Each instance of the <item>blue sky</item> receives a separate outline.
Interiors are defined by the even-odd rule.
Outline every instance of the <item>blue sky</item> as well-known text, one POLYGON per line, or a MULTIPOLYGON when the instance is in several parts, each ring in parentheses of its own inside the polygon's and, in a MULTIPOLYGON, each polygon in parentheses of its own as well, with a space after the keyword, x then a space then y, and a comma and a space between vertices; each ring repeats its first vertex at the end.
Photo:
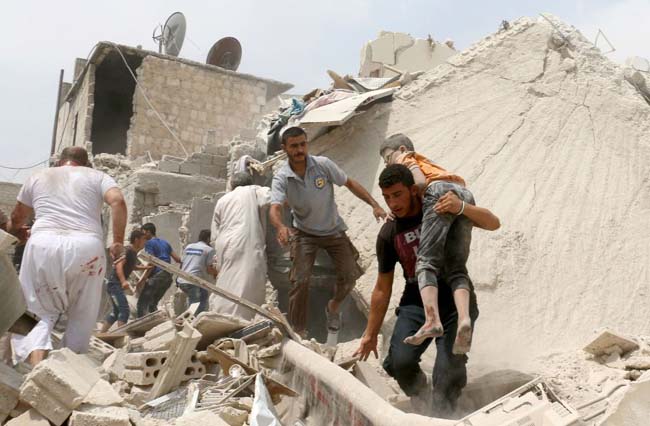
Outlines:
MULTIPOLYGON (((331 1, 292 0, 184 1, 114 0, 110 2, 78 1, 23 1, 3 4, 2 51, 0 58, 0 126, 2 130, 0 166, 22 167, 47 159, 49 152, 59 69, 65 68, 66 81, 70 81, 74 58, 87 56, 96 41, 107 40, 156 49, 151 37, 152 29, 174 11, 180 10, 186 15, 188 23, 187 37, 180 56, 203 62, 212 43, 225 36, 236 36, 244 46, 240 71, 292 83, 297 87, 292 92, 299 93, 330 84, 325 70, 332 69, 341 74, 358 72, 360 47, 382 30, 403 31, 417 37, 426 37, 429 33, 437 40, 454 39, 457 49, 462 49, 497 29, 502 19, 513 20, 522 16, 535 16, 540 12, 551 12, 578 29, 592 41, 600 27, 618 50, 609 57, 620 62, 633 55, 650 57, 650 26, 646 24, 650 11, 650 0, 573 0, 536 2, 527 0, 459 1, 425 0, 331 1)), ((17 172, 0 167, 0 181, 22 182, 33 170, 17 172)))

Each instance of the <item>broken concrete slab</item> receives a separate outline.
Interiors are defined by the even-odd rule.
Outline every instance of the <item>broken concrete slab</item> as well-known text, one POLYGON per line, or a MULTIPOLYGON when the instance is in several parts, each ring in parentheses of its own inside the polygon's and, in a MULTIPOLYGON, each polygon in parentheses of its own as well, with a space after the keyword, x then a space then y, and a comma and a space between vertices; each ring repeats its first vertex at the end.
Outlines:
POLYGON ((108 381, 100 379, 93 387, 87 396, 83 399, 83 404, 98 406, 109 406, 122 404, 124 400, 108 381))
POLYGON ((643 380, 641 377, 638 381, 631 383, 618 403, 614 404, 608 408, 604 418, 600 421, 599 425, 604 426, 634 426, 647 424, 650 417, 650 379, 643 380))
POLYGON ((202 334, 202 338, 197 345, 197 350, 204 350, 209 345, 213 343, 216 339, 227 336, 233 332, 241 329, 249 325, 249 322, 236 317, 213 312, 206 311, 199 314, 193 322, 192 325, 198 332, 202 334))
POLYGON ((150 313, 142 317, 133 320, 121 327, 117 328, 112 332, 116 333, 126 333, 133 337, 141 337, 148 331, 160 324, 169 320, 166 313, 162 310, 158 310, 158 311, 150 313))
POLYGON ((219 409, 219 415, 228 425, 233 426, 241 426, 245 424, 248 418, 249 413, 247 411, 241 410, 231 407, 224 407, 219 409))
POLYGON ((153 352, 168 349, 175 336, 176 328, 173 322, 169 320, 158 325, 145 333, 145 340, 142 346, 145 352, 153 352))
POLYGON ((217 414, 207 410, 205 411, 199 411, 186 414, 176 419, 175 426, 194 426, 199 425, 222 426, 230 426, 217 414))
POLYGON ((355 364, 354 369, 353 369, 355 377, 376 393, 387 402, 392 395, 403 393, 397 388, 391 383, 394 380, 383 376, 372 366, 366 362, 360 361, 355 364))
POLYGON ((57 426, 63 423, 76 407, 78 407, 100 379, 99 373, 81 356, 66 348, 50 352, 48 358, 40 363, 27 375, 23 384, 20 389, 20 399, 33 407, 57 426))
POLYGON ((585 351, 595 356, 608 355, 614 352, 619 352, 619 355, 623 355, 629 352, 639 349, 638 343, 628 338, 609 330, 604 330, 593 340, 588 345, 584 347, 584 351, 585 351))
POLYGON ((632 356, 624 361, 625 369, 630 370, 650 370, 650 357, 632 356))
POLYGON ((23 413, 17 417, 7 422, 5 426, 50 426, 49 421, 36 410, 32 408, 23 413))
MULTIPOLYGON (((4 252, 0 252, 0 274, 3 278, 0 282, 0 291, 3 296, 0 302, 0 334, 5 333, 26 310, 26 306, 24 298, 15 268, 8 255, 4 252)), ((1 230, 0 238, 8 238, 3 236, 13 237, 1 230)))
POLYGON ((182 382, 187 366, 188 360, 189 362, 198 342, 201 338, 201 334, 186 322, 182 331, 177 333, 171 345, 169 352, 169 357, 163 366, 150 394, 150 398, 154 399, 167 393, 182 382))
POLYGON ((127 408, 121 407, 103 407, 87 405, 79 407, 79 410, 75 410, 70 417, 69 426, 131 426, 129 414, 127 408))
POLYGON ((0 361, 0 424, 4 421, 18 403, 19 398, 20 388, 24 380, 23 375, 19 373, 12 368, 0 361))

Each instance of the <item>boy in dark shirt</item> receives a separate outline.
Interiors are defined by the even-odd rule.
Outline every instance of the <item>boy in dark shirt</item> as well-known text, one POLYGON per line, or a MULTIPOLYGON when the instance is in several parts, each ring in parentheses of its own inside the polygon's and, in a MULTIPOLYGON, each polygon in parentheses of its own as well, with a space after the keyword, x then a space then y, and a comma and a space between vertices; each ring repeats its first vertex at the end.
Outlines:
POLYGON ((134 269, 144 270, 148 267, 137 265, 137 253, 144 248, 146 240, 144 232, 138 229, 131 232, 129 240, 131 244, 125 248, 125 255, 115 261, 112 271, 107 281, 107 289, 113 308, 102 323, 101 332, 106 332, 117 321, 118 327, 124 325, 128 320, 130 313, 130 309, 125 294, 125 290, 130 292, 131 288, 128 281, 129 276, 134 269))
MULTIPOLYGON (((138 283, 137 288, 140 292, 137 304, 137 317, 139 318, 149 313, 157 311, 157 305, 171 285, 173 280, 172 274, 165 270, 151 265, 138 283)), ((181 263, 181 259, 173 250, 169 242, 156 236, 156 226, 152 223, 146 223, 141 227, 146 239, 145 248, 146 252, 170 264, 172 259, 177 263, 181 263)))

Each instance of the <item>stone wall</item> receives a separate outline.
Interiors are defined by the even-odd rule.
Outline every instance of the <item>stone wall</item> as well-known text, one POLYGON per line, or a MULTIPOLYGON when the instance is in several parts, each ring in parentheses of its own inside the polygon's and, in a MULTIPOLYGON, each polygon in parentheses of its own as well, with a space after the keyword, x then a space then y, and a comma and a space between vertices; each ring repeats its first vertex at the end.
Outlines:
MULTIPOLYGON (((55 153, 59 153, 64 148, 70 146, 84 146, 86 142, 90 140, 92 124, 92 114, 94 103, 94 86, 95 66, 91 64, 86 72, 82 77, 80 85, 75 88, 76 92, 60 106, 58 120, 55 153)), ((68 93, 62 92, 62 99, 65 100, 68 93)))
MULTIPOLYGON (((218 72, 213 70, 149 55, 143 61, 137 72, 139 81, 144 87, 151 102, 180 139, 188 153, 199 151, 201 146, 206 143, 208 130, 215 130, 215 140, 218 145, 225 144, 246 127, 259 118, 266 103, 267 83, 235 74, 218 72)), ((183 150, 159 120, 144 98, 141 91, 137 90, 134 99, 134 112, 127 138, 127 157, 134 158, 144 155, 149 152, 153 159, 160 159, 163 154, 184 156, 183 150)))
POLYGON ((22 185, 8 182, 0 182, 0 209, 8 216, 13 209, 16 203, 16 197, 22 185))

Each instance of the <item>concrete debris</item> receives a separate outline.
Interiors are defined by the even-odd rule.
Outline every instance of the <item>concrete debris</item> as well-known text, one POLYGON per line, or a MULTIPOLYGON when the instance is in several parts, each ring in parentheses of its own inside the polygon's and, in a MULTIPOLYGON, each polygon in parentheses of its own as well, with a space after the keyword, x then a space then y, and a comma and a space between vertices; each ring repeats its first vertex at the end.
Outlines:
POLYGON ((110 383, 100 378, 83 400, 83 404, 98 406, 107 406, 120 405, 124 403, 124 399, 120 395, 113 387, 110 383))
POLYGON ((31 408, 13 419, 6 423, 6 426, 50 426, 48 419, 44 417, 35 409, 31 408))
POLYGON ((604 330, 591 342, 584 348, 585 351, 595 356, 609 355, 616 352, 619 356, 635 350, 639 349, 638 343, 628 338, 624 337, 609 330, 604 330))
POLYGON ((606 414, 600 425, 605 426, 628 426, 645 424, 648 420, 648 408, 650 405, 650 381, 633 383, 626 392, 617 406, 611 408, 611 413, 606 414))
POLYGON ((0 424, 4 421, 18 403, 19 398, 20 388, 24 380, 23 376, 12 368, 0 361, 0 424))
POLYGON ((105 407, 83 406, 78 410, 73 411, 69 421, 69 426, 129 426, 131 425, 129 413, 126 407, 105 407))
POLYGON ((201 312, 192 323, 192 326, 203 336, 197 345, 197 349, 204 350, 210 344, 214 342, 217 338, 228 335, 237 330, 243 329, 248 325, 248 321, 243 320, 239 318, 212 312, 201 312))
MULTIPOLYGON (((618 67, 573 28, 547 15, 502 23, 499 30, 459 53, 451 40, 417 39, 405 33, 382 32, 362 48, 359 77, 330 72, 332 87, 313 90, 299 98, 276 98, 288 85, 121 45, 163 116, 172 120, 179 137, 171 137, 138 91, 128 99, 133 114, 115 141, 105 128, 120 119, 92 113, 106 101, 87 92, 118 60, 114 46, 101 42, 64 98, 57 130, 57 149, 92 141, 93 166, 113 176, 125 192, 130 230, 149 220, 177 252, 211 225, 215 203, 228 187, 228 179, 238 167, 250 172, 259 184, 267 184, 271 171, 287 158, 278 152, 281 129, 302 123, 309 134, 311 154, 328 156, 362 182, 374 182, 384 164, 375 151, 387 135, 406 131, 422 153, 462 174, 486 205, 494 206, 512 226, 498 233, 475 233, 472 250, 486 255, 472 257, 468 265, 481 303, 481 320, 474 340, 469 382, 455 414, 460 423, 406 413, 419 410, 379 365, 389 343, 379 336, 379 359, 360 360, 352 354, 360 344, 358 338, 330 348, 314 340, 300 340, 277 307, 259 306, 237 298, 212 282, 188 277, 188 281, 258 313, 251 322, 207 311, 195 317, 180 299, 163 300, 158 311, 91 339, 89 353, 80 356, 66 349, 55 350, 26 376, 0 363, 0 423, 10 418, 8 425, 177 425, 312 424, 380 424, 492 426, 501 424, 574 425, 581 417, 615 426, 645 424, 650 416, 650 340, 637 335, 647 328, 647 285, 636 278, 648 276, 644 257, 620 255, 647 252, 647 238, 637 231, 646 228, 650 204, 646 196, 650 110, 650 90, 645 60, 618 67), (614 325, 634 339, 605 329, 582 350, 566 351, 602 324, 603 318, 617 318, 614 325), (527 366, 522 371, 492 366, 486 374, 471 372, 475 360, 497 360, 527 366), (633 278, 612 295, 611 284, 623 276, 633 278), (62 118, 79 113, 79 133, 62 118), (579 190, 579 204, 565 203, 579 190), (622 170, 620 175, 592 170, 622 170)), ((352 293, 361 316, 367 313, 376 276, 375 237, 380 225, 358 207, 358 200, 345 192, 336 197, 366 272, 352 293)), ((1 280, 0 332, 7 331, 26 310, 19 283, 6 254, 15 242, 0 231, 0 276, 10 278, 1 280)), ((396 281, 382 334, 391 333, 403 284, 396 281)), ((269 242, 269 262, 286 277, 288 254, 269 242)), ((185 278, 175 266, 159 264, 145 254, 140 258, 185 278)), ((432 350, 423 353, 423 370, 430 371, 432 350)))
POLYGON ((8 254, 9 250, 13 251, 13 247, 17 240, 11 235, 0 229, 0 274, 3 278, 0 282, 0 291, 3 296, 0 302, 0 335, 6 332, 23 314, 26 310, 26 306, 24 298, 15 268, 8 254))
POLYGON ((359 72, 360 77, 390 77, 405 72, 425 71, 432 69, 441 64, 448 58, 457 53, 453 46, 453 41, 442 43, 434 41, 430 35, 428 39, 415 39, 408 34, 382 31, 375 40, 369 42, 361 49, 361 64, 359 72))
POLYGON ((187 323, 184 324, 183 330, 177 333, 171 345, 167 361, 163 364, 150 395, 151 399, 156 398, 167 393, 180 384, 184 379, 186 374, 196 374, 196 369, 192 366, 187 367, 188 361, 192 360, 192 354, 201 338, 201 334, 195 329, 187 323))
POLYGON ((49 357, 37 365, 26 377, 20 389, 20 399, 33 407, 57 426, 62 424, 72 412, 76 408, 80 405, 100 378, 98 373, 80 356, 65 348, 50 353, 49 357))

